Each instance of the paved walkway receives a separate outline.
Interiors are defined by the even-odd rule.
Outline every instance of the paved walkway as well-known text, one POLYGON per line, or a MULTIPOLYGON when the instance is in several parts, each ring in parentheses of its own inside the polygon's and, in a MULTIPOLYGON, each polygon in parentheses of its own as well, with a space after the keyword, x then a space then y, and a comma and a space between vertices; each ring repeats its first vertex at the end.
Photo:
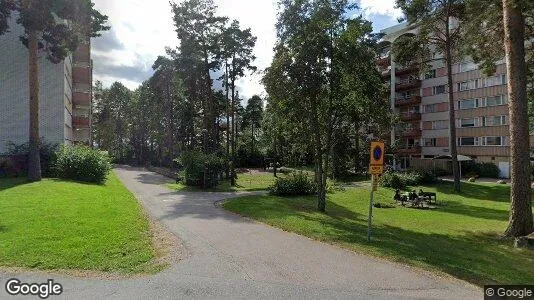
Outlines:
MULTIPOLYGON (((259 298, 274 299, 303 298, 310 299, 354 298, 393 299, 406 298, 477 299, 482 297, 482 290, 457 280, 436 277, 421 271, 357 254, 303 237, 250 221, 225 211, 217 206, 215 202, 247 193, 195 193, 173 192, 160 185, 167 181, 164 177, 141 169, 122 167, 115 170, 120 178, 131 191, 135 193, 147 211, 183 240, 185 246, 186 258, 165 271, 153 276, 119 280, 89 279, 80 279, 44 274, 0 274, 0 281, 5 283, 8 278, 16 277, 27 282, 44 282, 49 277, 64 285, 65 293, 59 298, 82 299, 146 299, 211 298, 259 298)), ((0 299, 5 299, 7 295, 2 287, 0 299)))

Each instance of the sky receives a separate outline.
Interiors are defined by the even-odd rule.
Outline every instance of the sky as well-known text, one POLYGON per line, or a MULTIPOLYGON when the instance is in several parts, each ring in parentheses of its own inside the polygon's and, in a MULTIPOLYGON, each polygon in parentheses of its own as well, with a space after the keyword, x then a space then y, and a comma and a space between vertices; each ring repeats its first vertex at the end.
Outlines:
MULTIPOLYGON (((92 41, 92 53, 94 65, 94 80, 101 80, 106 87, 119 80, 130 89, 134 89, 153 74, 152 65, 159 55, 165 55, 165 47, 176 48, 179 44, 174 28, 169 0, 93 0, 96 9, 108 16, 111 29, 92 41)), ((251 28, 253 34, 258 38, 255 49, 257 73, 248 75, 237 83, 242 97, 247 99, 256 94, 264 96, 264 90, 260 82, 261 72, 270 65, 273 54, 273 47, 276 40, 275 26, 277 9, 276 0, 213 0, 218 7, 219 15, 238 20, 244 28, 251 28)), ((394 8, 395 0, 359 0, 360 8, 358 12, 373 23, 375 31, 397 24, 397 18, 402 16, 400 10, 394 8)), ((178 4, 180 0, 173 0, 178 4)))

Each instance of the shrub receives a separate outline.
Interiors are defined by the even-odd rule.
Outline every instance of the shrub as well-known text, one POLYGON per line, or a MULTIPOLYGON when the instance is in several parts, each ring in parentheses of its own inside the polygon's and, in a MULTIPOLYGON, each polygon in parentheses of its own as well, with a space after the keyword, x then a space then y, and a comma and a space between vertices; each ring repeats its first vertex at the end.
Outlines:
POLYGON ((402 189, 408 186, 414 186, 427 184, 431 184, 436 182, 436 178, 434 174, 430 172, 424 171, 412 171, 404 172, 386 171, 382 176, 380 180, 381 186, 394 188, 395 189, 402 189))
POLYGON ((376 208, 395 208, 396 206, 392 204, 383 203, 379 202, 375 203, 372 205, 376 208))
POLYGON ((292 173, 287 177, 281 177, 277 178, 275 182, 269 189, 270 193, 274 195, 283 196, 297 196, 312 195, 317 193, 317 186, 315 182, 311 179, 303 172, 299 172, 297 173, 292 173))
POLYGON ((110 159, 108 155, 100 151, 92 149, 86 146, 76 145, 78 146, 62 146, 57 152, 54 167, 54 171, 57 177, 61 178, 94 183, 104 183, 111 168, 110 159))
POLYGON ((476 166, 478 171, 478 175, 481 177, 492 178, 499 178, 500 172, 498 166, 493 163, 477 163, 476 166))
POLYGON ((182 154, 179 159, 175 160, 184 168, 184 174, 185 184, 189 186, 193 186, 205 188, 211 188, 216 187, 219 183, 219 174, 224 170, 225 164, 225 160, 219 157, 215 154, 205 154, 200 151, 195 150, 191 151, 187 151, 182 154))
MULTIPOLYGON (((55 163, 56 153, 60 147, 57 144, 49 143, 45 141, 41 141, 40 154, 41 172, 43 177, 51 177, 55 176, 53 167, 55 163)), ((22 144, 18 145, 13 143, 8 143, 8 152, 9 156, 15 156, 16 158, 14 162, 17 167, 22 169, 22 172, 16 172, 19 173, 15 176, 21 176, 22 174, 27 172, 28 166, 28 162, 29 144, 27 143, 22 144), (19 157, 23 157, 22 161, 19 157)))
POLYGON ((291 173, 295 171, 294 170, 286 167, 282 167, 278 169, 277 168, 277 172, 282 173, 280 174, 284 174, 286 175, 291 173))
POLYGON ((389 187, 395 189, 401 189, 405 188, 405 184, 401 179, 399 173, 398 173, 391 171, 387 171, 381 176, 380 181, 381 186, 385 187, 389 187))
POLYGON ((500 172, 498 166, 493 163, 476 163, 472 161, 468 161, 466 162, 462 162, 461 166, 462 170, 462 174, 467 177, 472 177, 499 178, 500 172))
POLYGON ((0 178, 20 177, 24 175, 26 171, 26 167, 27 157, 24 155, 20 155, 16 156, 10 156, 0 157, 0 178))

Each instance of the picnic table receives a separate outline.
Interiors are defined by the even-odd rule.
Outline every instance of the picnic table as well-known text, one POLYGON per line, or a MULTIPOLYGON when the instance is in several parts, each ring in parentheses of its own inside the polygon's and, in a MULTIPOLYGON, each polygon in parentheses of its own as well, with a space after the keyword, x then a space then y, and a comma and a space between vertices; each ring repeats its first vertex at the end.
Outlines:
POLYGON ((414 207, 416 206, 422 208, 424 207, 425 203, 428 205, 432 204, 432 201, 434 201, 434 204, 437 204, 437 194, 433 192, 424 192, 422 190, 418 193, 414 192, 416 191, 400 193, 397 190, 395 197, 395 202, 400 202, 403 206, 407 203, 411 203, 411 206, 414 207))

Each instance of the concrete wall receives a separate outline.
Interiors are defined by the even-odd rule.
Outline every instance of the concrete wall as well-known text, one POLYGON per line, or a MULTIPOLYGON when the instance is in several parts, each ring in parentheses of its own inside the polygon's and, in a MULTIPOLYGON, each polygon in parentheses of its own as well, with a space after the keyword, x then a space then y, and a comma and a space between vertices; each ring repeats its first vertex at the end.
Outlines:
MULTIPOLYGON (((28 142, 29 136, 29 115, 28 50, 20 41, 19 37, 24 31, 11 19, 9 32, 0 37, 0 108, 0 154, 7 152, 8 143, 22 144, 28 142)), ((56 143, 63 143, 65 139, 65 97, 66 91, 65 62, 53 64, 47 60, 41 53, 39 57, 40 103, 40 134, 47 142, 56 143)))

